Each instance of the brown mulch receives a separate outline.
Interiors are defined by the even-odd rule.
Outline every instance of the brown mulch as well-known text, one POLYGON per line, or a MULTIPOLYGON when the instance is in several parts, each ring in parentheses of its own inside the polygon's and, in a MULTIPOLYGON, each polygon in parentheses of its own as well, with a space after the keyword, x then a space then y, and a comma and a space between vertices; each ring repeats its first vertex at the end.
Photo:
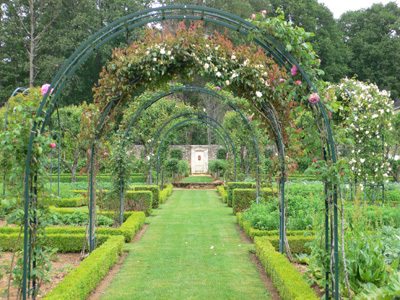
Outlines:
MULTIPOLYGON (((44 297, 46 293, 50 291, 61 282, 69 271, 77 267, 81 262, 80 253, 67 253, 61 254, 54 254, 55 259, 52 263, 53 272, 50 274, 51 278, 50 282, 43 284, 40 289, 42 293, 35 299, 40 299, 44 297)), ((12 252, 2 252, 0 259, 0 265, 8 265, 11 260, 12 256, 12 252)), ((5 275, 0 281, 0 296, 4 290, 8 285, 8 277, 6 273, 5 275)), ((17 295, 17 289, 12 287, 11 286, 10 293, 10 299, 16 299, 17 295)), ((0 297, 0 299, 7 299, 7 297, 0 297)), ((13 260, 16 261, 16 259, 13 260)))

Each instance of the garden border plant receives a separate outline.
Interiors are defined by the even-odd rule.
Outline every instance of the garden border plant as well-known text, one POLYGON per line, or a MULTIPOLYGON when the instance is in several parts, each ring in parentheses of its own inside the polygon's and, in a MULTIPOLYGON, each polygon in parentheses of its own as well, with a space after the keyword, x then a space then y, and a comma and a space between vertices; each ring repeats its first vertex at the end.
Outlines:
MULTIPOLYGON (((95 130, 87 133, 87 140, 94 141, 91 154, 90 204, 91 221, 95 215, 94 171, 95 147, 100 137, 113 125, 112 121, 120 104, 127 100, 130 93, 144 85, 148 87, 165 84, 179 74, 191 77, 196 73, 213 78, 224 87, 234 88, 251 104, 256 116, 278 141, 278 149, 282 159, 281 198, 281 226, 280 251, 283 251, 284 227, 284 207, 285 157, 284 144, 289 134, 285 131, 291 121, 289 115, 293 108, 302 100, 308 103, 321 118, 324 134, 323 145, 327 144, 332 161, 336 163, 336 154, 329 121, 323 105, 319 99, 318 92, 311 80, 317 76, 319 64, 309 43, 302 42, 309 35, 283 21, 283 17, 270 19, 263 14, 254 15, 253 23, 219 10, 187 5, 183 6, 176 5, 149 9, 130 15, 110 24, 91 38, 76 51, 61 69, 50 86, 54 89, 54 98, 48 101, 49 90, 45 96, 37 112, 38 116, 46 115, 43 123, 35 123, 32 128, 28 148, 28 157, 26 161, 25 192, 25 230, 27 234, 29 212, 30 194, 28 186, 31 181, 31 155, 37 130, 42 132, 53 111, 56 102, 67 80, 87 58, 93 52, 108 41, 129 30, 151 22, 156 22, 168 19, 193 19, 216 23, 239 32, 252 38, 253 42, 272 55, 272 59, 266 56, 262 50, 258 51, 246 46, 234 49, 227 38, 220 36, 213 36, 207 39, 201 34, 197 25, 188 30, 180 28, 176 37, 150 33, 143 42, 138 42, 128 50, 116 51, 113 60, 101 74, 100 85, 95 92, 97 109, 86 115, 85 123, 94 125, 95 130), (287 70, 292 70, 293 78, 287 75, 287 70), (183 10, 185 14, 177 14, 175 10, 183 10), (277 40, 286 45, 286 50, 277 40), (184 60, 185 64, 182 74, 182 64, 184 60), (301 77, 307 84, 301 84, 301 77), (294 56, 301 62, 302 66, 297 62, 294 56), (230 58, 230 64, 225 63, 230 58), (47 111, 43 111, 46 105, 47 111), (114 81, 116 75, 118 80, 114 81)), ((26 276, 28 268, 27 251, 28 241, 24 240, 24 273, 23 294, 26 298, 26 276)), ((90 221, 89 243, 90 253, 94 248, 94 222, 90 221)), ((337 231, 336 192, 333 197, 335 213, 334 218, 333 235, 337 241, 337 231)), ((334 246, 334 263, 338 261, 337 242, 334 246)), ((338 283, 336 279, 334 289, 337 300, 338 283)), ((335 273, 339 272, 335 266, 335 273)))

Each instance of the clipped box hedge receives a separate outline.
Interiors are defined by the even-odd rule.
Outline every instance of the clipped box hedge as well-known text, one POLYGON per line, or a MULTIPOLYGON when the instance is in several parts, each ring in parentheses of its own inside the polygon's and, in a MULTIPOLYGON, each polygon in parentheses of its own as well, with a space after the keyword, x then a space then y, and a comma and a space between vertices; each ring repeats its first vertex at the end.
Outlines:
MULTIPOLYGON (((45 237, 41 237, 44 244, 51 247, 57 248, 59 253, 71 253, 80 252, 84 244, 85 238, 85 234, 83 230, 83 233, 78 233, 74 234, 68 233, 56 234, 52 234, 48 233, 45 237)), ((19 235, 19 232, 7 234, 0 233, 0 247, 5 251, 13 251, 17 241, 19 235)), ((109 235, 97 235, 96 238, 97 245, 101 245, 108 239, 109 235)), ((17 250, 21 250, 23 247, 23 234, 21 234, 17 246, 17 250)))
POLYGON ((233 195, 233 190, 238 189, 249 189, 257 187, 255 186, 257 185, 253 182, 229 182, 227 185, 227 203, 229 207, 232 207, 233 195))
POLYGON ((295 268, 292 265, 285 256, 276 251, 274 247, 266 237, 255 237, 255 243, 256 255, 260 260, 265 269, 266 273, 270 275, 275 287, 279 292, 280 298, 284 300, 317 300, 318 298, 313 290, 306 282, 302 274, 295 268))
POLYGON ((226 203, 227 201, 227 193, 224 186, 217 186, 217 191, 220 195, 223 203, 226 203))
POLYGON ((130 188, 135 191, 148 191, 152 192, 153 196, 152 203, 152 208, 155 209, 159 207, 160 197, 160 190, 159 186, 155 185, 131 185, 130 188))
POLYGON ((150 215, 152 211, 153 193, 150 191, 127 191, 125 197, 125 210, 130 211, 141 211, 145 212, 146 216, 150 215))
MULTIPOLYGON (((242 212, 246 209, 250 207, 252 203, 256 201, 257 196, 256 191, 255 189, 241 189, 237 188, 239 189, 233 189, 232 192, 233 196, 232 205, 234 213, 235 214, 238 212, 242 212)), ((260 196, 266 199, 267 200, 274 195, 272 189, 268 188, 264 188, 260 189, 260 196)))
MULTIPOLYGON (((145 212, 131 212, 130 215, 124 223, 118 228, 97 228, 96 231, 100 236, 111 236, 120 235, 124 236, 125 242, 130 242, 136 233, 140 230, 144 223, 146 219, 145 212)), ((51 240, 50 244, 55 242, 51 242, 56 239, 55 236, 59 235, 66 240, 72 235, 73 242, 76 241, 75 235, 84 235, 87 228, 81 227, 47 227, 46 230, 47 235, 51 237, 52 241, 51 240)), ((14 235, 14 245, 21 228, 15 227, 0 227, 0 236, 5 235, 14 235)), ((60 247, 56 247, 62 252, 69 252, 64 249, 72 248, 69 246, 64 246, 60 247)), ((9 237, 5 237, 8 245, 13 240, 9 237)), ((78 247, 82 247, 83 243, 79 243, 78 247)))
POLYGON ((171 194, 172 194, 173 186, 172 184, 168 184, 168 186, 167 184, 161 192, 160 190, 160 203, 164 203, 171 194))
POLYGON ((75 299, 84 300, 105 276, 113 265, 118 261, 123 249, 124 240, 122 236, 115 236, 109 238, 103 245, 95 250, 76 268, 69 273, 62 282, 46 295, 43 299, 50 300, 75 299))
POLYGON ((44 200, 51 205, 57 207, 78 207, 85 206, 86 204, 86 198, 82 197, 77 197, 79 198, 64 198, 60 199, 44 200))

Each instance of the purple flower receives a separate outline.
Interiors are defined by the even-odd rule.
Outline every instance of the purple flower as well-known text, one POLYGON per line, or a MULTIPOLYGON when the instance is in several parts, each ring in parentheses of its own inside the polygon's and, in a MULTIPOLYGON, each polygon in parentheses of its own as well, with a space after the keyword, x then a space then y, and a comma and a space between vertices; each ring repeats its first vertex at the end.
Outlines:
POLYGON ((298 75, 297 74, 297 70, 298 71, 296 64, 295 66, 294 64, 291 70, 291 74, 294 76, 298 75))
POLYGON ((316 93, 314 93, 310 95, 309 98, 309 102, 314 103, 318 102, 320 99, 319 95, 316 93))

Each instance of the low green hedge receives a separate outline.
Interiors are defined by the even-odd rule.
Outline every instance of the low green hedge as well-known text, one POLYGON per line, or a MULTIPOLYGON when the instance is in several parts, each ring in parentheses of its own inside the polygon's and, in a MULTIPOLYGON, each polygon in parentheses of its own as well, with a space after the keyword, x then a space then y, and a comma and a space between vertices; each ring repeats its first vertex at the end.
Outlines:
POLYGON ((133 212, 131 216, 123 223, 119 229, 123 234, 126 242, 130 242, 132 240, 134 236, 140 229, 143 225, 146 219, 145 213, 141 211, 139 212, 133 212))
POLYGON ((161 192, 160 190, 160 203, 164 203, 167 199, 167 197, 168 197, 172 194, 173 186, 172 184, 168 184, 168 186, 167 184, 161 192))
POLYGON ((76 268, 66 276, 64 280, 44 297, 44 299, 49 300, 80 299, 84 300, 105 276, 109 270, 119 259, 119 257, 122 253, 124 241, 123 237, 119 236, 111 237, 100 247, 95 250, 76 268))
POLYGON ((225 186, 217 186, 217 191, 220 195, 223 203, 226 203, 227 201, 227 193, 224 187, 225 186))
MULTIPOLYGON (((43 243, 47 246, 57 248, 59 253, 73 253, 81 251, 85 240, 85 234, 83 229, 83 233, 74 233, 52 234, 48 233, 43 239, 43 243)), ((19 235, 19 231, 15 233, 6 234, 0 233, 0 247, 5 251, 13 251, 19 235)), ((98 246, 103 244, 109 237, 109 235, 96 235, 96 241, 98 246)), ((17 247, 17 250, 21 250, 23 247, 23 234, 21 234, 17 247)))
POLYGON ((255 188, 256 184, 253 182, 229 182, 227 185, 227 195, 228 195, 227 199, 227 203, 229 207, 232 207, 233 195, 233 190, 238 189, 255 188))
MULTIPOLYGON (((255 189, 235 189, 231 192, 233 193, 232 205, 234 213, 235 214, 238 212, 242 212, 246 209, 250 207, 252 203, 256 201, 257 196, 256 191, 255 189)), ((266 199, 267 200, 272 196, 274 195, 272 189, 268 188, 263 188, 261 189, 260 190, 260 196, 266 199)))
POLYGON ((57 207, 78 207, 85 206, 86 204, 86 198, 82 197, 78 197, 80 198, 66 198, 58 199, 46 200, 48 204, 57 207))
POLYGON ((159 207, 160 197, 160 189, 158 185, 131 185, 130 188, 135 191, 151 191, 153 195, 152 204, 152 208, 154 209, 159 207))
POLYGON ((127 191, 125 197, 125 210, 140 211, 144 211, 147 217, 150 215, 152 211, 153 193, 150 191, 127 191))
POLYGON ((266 273, 270 275, 275 287, 276 287, 279 292, 280 298, 284 300, 316 300, 318 299, 315 293, 312 289, 306 282, 302 274, 295 268, 292 265, 285 256, 276 251, 274 247, 266 237, 255 237, 255 244, 256 254, 265 268, 266 273))
MULTIPOLYGON (((100 236, 108 236, 123 235, 126 242, 130 242, 134 236, 140 229, 143 225, 146 219, 145 212, 130 212, 130 215, 124 223, 118 228, 97 228, 96 231, 100 236)), ((51 236, 54 241, 54 235, 59 235, 63 236, 65 240, 68 240, 70 235, 84 235, 87 228, 81 227, 47 227, 46 230, 47 235, 51 236)), ((0 236, 4 235, 14 235, 19 233, 20 228, 16 227, 0 227, 0 236)), ((69 252, 62 249, 72 248, 69 246, 63 246, 61 247, 56 247, 62 252, 69 252)), ((82 242, 78 246, 82 248, 82 242)), ((11 242, 12 239, 7 238, 11 242)), ((75 237, 73 240, 76 241, 75 237)), ((15 245, 16 237, 14 243, 15 245)))

